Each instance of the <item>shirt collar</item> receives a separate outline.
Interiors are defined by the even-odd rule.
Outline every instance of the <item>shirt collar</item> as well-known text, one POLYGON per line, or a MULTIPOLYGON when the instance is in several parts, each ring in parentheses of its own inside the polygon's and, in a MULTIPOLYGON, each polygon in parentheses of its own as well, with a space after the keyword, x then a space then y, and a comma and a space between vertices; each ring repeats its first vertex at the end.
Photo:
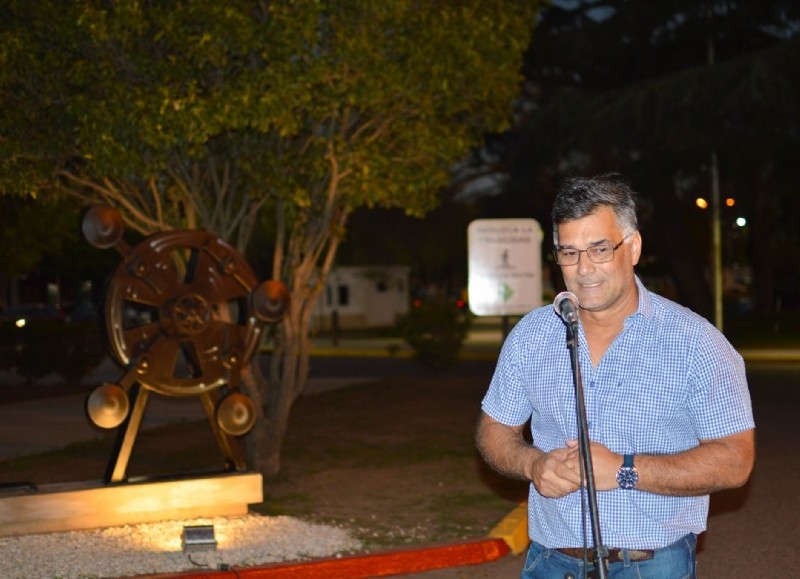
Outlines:
POLYGON ((652 298, 649 291, 645 287, 638 276, 639 275, 634 275, 638 291, 638 301, 637 310, 627 319, 631 319, 641 315, 647 320, 651 320, 653 316, 653 307, 652 298))

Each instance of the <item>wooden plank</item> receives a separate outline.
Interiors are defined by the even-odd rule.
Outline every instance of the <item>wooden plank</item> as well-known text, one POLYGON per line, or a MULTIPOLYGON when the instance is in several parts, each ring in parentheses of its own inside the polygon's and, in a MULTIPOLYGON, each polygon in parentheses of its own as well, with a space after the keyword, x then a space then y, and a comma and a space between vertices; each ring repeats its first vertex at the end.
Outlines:
POLYGON ((40 487, 38 493, 0 498, 0 536, 85 529, 148 522, 205 517, 242 515, 247 513, 248 505, 263 502, 262 476, 256 473, 234 473, 200 478, 106 485, 102 482, 67 483, 40 487))

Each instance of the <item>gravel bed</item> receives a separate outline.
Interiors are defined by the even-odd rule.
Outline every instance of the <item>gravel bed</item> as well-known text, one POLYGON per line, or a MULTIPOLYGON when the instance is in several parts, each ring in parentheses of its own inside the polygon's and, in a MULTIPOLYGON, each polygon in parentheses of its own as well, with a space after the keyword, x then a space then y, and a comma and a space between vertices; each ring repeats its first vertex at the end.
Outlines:
POLYGON ((225 566, 250 567, 270 563, 334 556, 360 549, 361 545, 346 529, 327 525, 315 524, 284 516, 272 517, 249 514, 241 517, 220 517, 119 526, 93 530, 27 535, 0 538, 0 577, 7 579, 76 579, 129 577, 150 574, 221 569, 225 566), (214 525, 217 548, 184 553, 181 544, 182 528, 188 525, 214 525))

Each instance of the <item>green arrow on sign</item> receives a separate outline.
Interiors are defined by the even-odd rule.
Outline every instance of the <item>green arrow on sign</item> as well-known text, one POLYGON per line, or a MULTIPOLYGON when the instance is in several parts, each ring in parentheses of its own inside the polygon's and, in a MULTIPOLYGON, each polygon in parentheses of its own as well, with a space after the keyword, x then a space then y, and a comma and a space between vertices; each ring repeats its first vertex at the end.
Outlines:
POLYGON ((511 287, 506 284, 503 284, 501 288, 501 295, 503 302, 507 302, 513 294, 514 293, 511 288, 511 287))

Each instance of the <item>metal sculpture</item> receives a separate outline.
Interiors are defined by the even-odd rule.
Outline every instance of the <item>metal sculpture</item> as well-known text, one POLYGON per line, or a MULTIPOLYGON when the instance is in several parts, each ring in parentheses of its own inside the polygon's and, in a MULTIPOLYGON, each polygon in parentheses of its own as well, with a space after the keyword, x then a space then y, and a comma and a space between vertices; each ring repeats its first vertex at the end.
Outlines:
POLYGON ((279 322, 288 310, 290 298, 287 288, 278 281, 259 282, 249 265, 235 249, 216 236, 200 230, 177 230, 153 234, 132 248, 123 240, 124 224, 120 214, 114 207, 99 205, 89 210, 81 223, 84 236, 96 248, 115 248, 123 258, 110 280, 102 316, 110 355, 125 372, 116 384, 104 384, 94 389, 87 400, 87 412, 91 421, 99 427, 109 429, 122 425, 106 475, 106 482, 122 482, 150 391, 169 396, 199 396, 217 442, 226 460, 226 469, 240 471, 247 468, 237 438, 252 429, 256 416, 253 401, 239 390, 240 371, 256 350, 264 324, 279 322))

